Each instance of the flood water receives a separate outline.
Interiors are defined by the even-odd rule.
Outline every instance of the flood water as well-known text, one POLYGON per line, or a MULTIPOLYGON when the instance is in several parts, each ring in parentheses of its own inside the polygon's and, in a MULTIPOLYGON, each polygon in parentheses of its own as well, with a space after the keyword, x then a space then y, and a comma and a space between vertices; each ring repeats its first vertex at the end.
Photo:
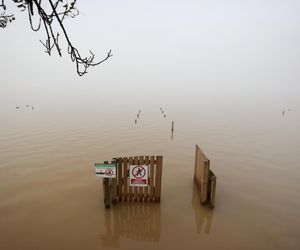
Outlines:
POLYGON ((203 100, 196 95, 187 102, 161 100, 138 104, 125 97, 112 102, 98 100, 91 102, 58 103, 36 102, 33 109, 21 103, 19 109, 12 105, 1 107, 0 154, 0 248, 4 250, 13 249, 236 249, 299 249, 300 200, 299 137, 300 120, 299 111, 295 108, 283 114, 276 100, 256 102, 203 100), (119 204, 109 210, 104 208, 101 178, 94 175, 94 163, 109 160, 116 156, 163 155, 162 199, 160 204, 119 204), (198 192, 193 183, 195 144, 199 145, 211 161, 211 167, 217 177, 216 209, 212 210, 200 205, 198 192), (170 131, 172 120, 175 124, 173 138, 170 131), (136 114, 140 108, 141 115, 135 124, 136 114), (161 114, 160 107, 164 109, 166 117, 161 114))

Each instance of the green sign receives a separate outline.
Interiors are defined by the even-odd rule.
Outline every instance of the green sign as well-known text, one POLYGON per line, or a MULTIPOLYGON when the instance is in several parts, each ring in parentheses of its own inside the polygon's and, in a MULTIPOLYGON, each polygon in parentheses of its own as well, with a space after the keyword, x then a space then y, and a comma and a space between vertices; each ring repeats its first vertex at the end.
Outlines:
POLYGON ((99 176, 105 178, 116 178, 116 166, 115 164, 111 164, 95 163, 95 170, 96 176, 99 176))

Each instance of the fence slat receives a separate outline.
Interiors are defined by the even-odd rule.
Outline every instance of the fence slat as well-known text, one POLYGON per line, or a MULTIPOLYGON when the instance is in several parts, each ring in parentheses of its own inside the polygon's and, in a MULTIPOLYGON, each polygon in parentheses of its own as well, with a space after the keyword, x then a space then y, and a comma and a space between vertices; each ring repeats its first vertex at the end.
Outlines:
POLYGON ((211 183, 210 198, 210 205, 213 209, 215 206, 215 201, 216 185, 216 177, 214 174, 211 178, 211 183))
POLYGON ((118 202, 117 189, 117 178, 112 178, 110 182, 111 182, 111 187, 112 199, 112 203, 115 204, 118 202))
MULTIPOLYGON (((138 201, 138 187, 136 186, 134 186, 134 200, 135 202, 138 201)), ((134 165, 138 165, 138 158, 136 155, 134 158, 134 165)))
POLYGON ((155 185, 155 200, 156 202, 160 202, 161 192, 161 187, 162 171, 162 163, 163 159, 162 156, 157 156, 156 159, 156 168, 155 185))
POLYGON ((126 201, 128 200, 129 193, 128 184, 128 159, 129 158, 125 157, 123 159, 123 170, 122 168, 123 174, 123 200, 126 201))
POLYGON ((149 156, 146 156, 145 159, 145 165, 149 166, 148 167, 148 186, 146 187, 144 187, 144 202, 148 202, 149 200, 149 193, 150 181, 149 183, 150 175, 150 169, 149 162, 150 164, 149 156))
POLYGON ((196 181, 197 181, 198 173, 198 169, 199 159, 198 161, 199 156, 198 149, 199 151, 199 147, 197 144, 195 147, 195 161, 194 176, 196 181))
POLYGON ((118 158, 117 161, 117 175, 118 175, 117 177, 118 181, 117 194, 119 201, 122 201, 122 192, 123 194, 122 185, 122 158, 118 158))
MULTIPOLYGON (((129 185, 129 201, 132 201, 133 199, 133 187, 129 185)), ((129 157, 129 165, 133 165, 133 157, 129 157)), ((129 176, 129 170, 127 173, 127 176, 129 176)))
POLYGON ((207 200, 208 196, 208 192, 209 176, 209 160, 205 160, 204 162, 203 169, 203 174, 201 182, 201 203, 204 204, 207 200))
POLYGON ((149 193, 149 201, 154 201, 154 158, 155 160, 154 156, 151 156, 150 159, 150 185, 149 190, 150 188, 149 193))
MULTIPOLYGON (((143 201, 144 195, 143 193, 144 189, 143 187, 138 187, 138 194, 139 192, 138 197, 138 201, 141 202, 143 201)), ((144 156, 140 156, 139 159, 139 163, 137 164, 142 165, 144 164, 144 156)))

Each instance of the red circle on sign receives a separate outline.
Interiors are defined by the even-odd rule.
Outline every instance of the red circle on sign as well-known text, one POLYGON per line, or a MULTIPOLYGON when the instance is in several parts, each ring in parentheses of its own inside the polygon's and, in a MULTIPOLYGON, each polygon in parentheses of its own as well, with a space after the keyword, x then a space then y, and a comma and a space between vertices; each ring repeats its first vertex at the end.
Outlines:
POLYGON ((112 176, 113 175, 113 171, 111 169, 107 169, 105 172, 106 175, 108 176, 112 176))
POLYGON ((132 169, 132 174, 135 178, 139 179, 143 178, 146 174, 146 171, 144 167, 142 166, 137 166, 132 169))

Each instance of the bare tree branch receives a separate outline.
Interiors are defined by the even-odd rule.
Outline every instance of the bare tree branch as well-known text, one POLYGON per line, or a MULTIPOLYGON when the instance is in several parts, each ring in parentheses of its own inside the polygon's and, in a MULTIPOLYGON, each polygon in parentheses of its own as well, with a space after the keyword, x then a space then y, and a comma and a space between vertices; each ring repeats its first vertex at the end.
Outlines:
MULTIPOLYGON (((46 41, 44 42, 40 41, 45 48, 45 52, 50 55, 53 48, 55 48, 59 55, 62 56, 61 49, 58 41, 59 35, 59 31, 54 30, 54 22, 57 23, 60 30, 63 34, 64 39, 67 43, 68 48, 67 50, 70 55, 72 61, 76 63, 76 69, 79 76, 82 76, 87 73, 88 68, 98 65, 102 63, 112 56, 111 50, 110 49, 105 58, 99 61, 95 61, 95 56, 90 50, 90 56, 86 57, 81 56, 77 48, 73 45, 65 28, 63 22, 66 17, 71 17, 73 18, 79 14, 79 11, 75 7, 77 0, 48 0, 48 2, 40 0, 13 0, 21 12, 27 9, 31 28, 34 32, 40 30, 42 23, 46 33, 46 41), (37 26, 33 25, 33 18, 35 13, 39 14, 34 19, 38 18, 37 26)), ((0 27, 4 28, 15 19, 13 15, 5 15, 6 6, 5 4, 5 0, 0 0, 0 7, 4 11, 0 15, 0 27)))

